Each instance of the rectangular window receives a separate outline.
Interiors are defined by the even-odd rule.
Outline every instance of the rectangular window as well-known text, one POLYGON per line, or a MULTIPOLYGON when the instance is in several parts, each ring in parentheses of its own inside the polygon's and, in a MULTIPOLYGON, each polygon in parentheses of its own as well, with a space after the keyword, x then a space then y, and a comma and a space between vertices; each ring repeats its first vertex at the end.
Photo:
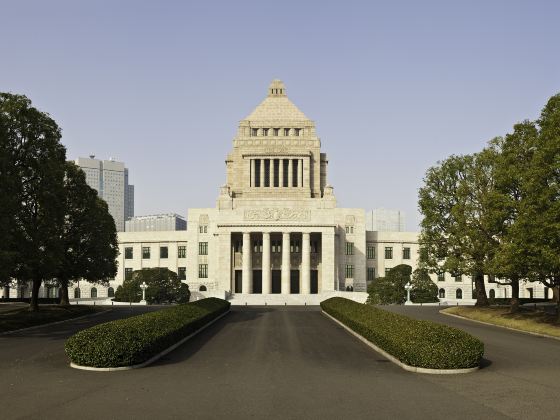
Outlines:
POLYGON ((186 258, 186 246, 178 246, 178 258, 186 258))
POLYGON ((391 247, 385 247, 385 259, 392 259, 393 257, 393 248, 391 247))
POLYGON ((291 240, 290 243, 290 252, 293 253, 299 253, 300 251, 300 241, 298 240, 291 240))
POLYGON ((252 128, 251 133, 252 136, 257 136, 258 134, 258 129, 256 128, 252 128))
POLYGON ((208 242, 199 242, 199 255, 208 255, 208 242))
POLYGON ((274 187, 279 187, 279 179, 280 167, 280 163, 279 159, 275 159, 271 162, 273 162, 273 169, 274 187))
POLYGON ((264 136, 268 136, 269 130, 268 128, 263 128, 262 131, 262 135, 264 136))
POLYGON ((264 159, 264 187, 270 187, 270 166, 271 160, 269 159, 264 159))
POLYGON ((374 280, 375 278, 375 268, 373 267, 368 267, 367 270, 367 280, 370 281, 374 280))
POLYGON ((186 280, 186 267, 178 267, 178 279, 181 280, 186 280))
POLYGON ((150 259, 150 247, 142 247, 142 258, 145 259, 150 259))
POLYGON ((354 266, 350 264, 347 264, 346 267, 345 274, 345 278, 353 278, 354 272, 354 266))
POLYGON ((263 161, 262 159, 255 159, 254 162, 254 187, 262 187, 261 183, 263 182, 260 175, 261 171, 260 169, 263 161))
POLYGON ((272 253, 281 253, 281 241, 272 241, 272 253))
POLYGON ((293 159, 292 162, 292 187, 297 187, 298 185, 298 164, 299 160, 297 159, 293 159))
POLYGON ((455 278, 455 282, 462 282, 462 275, 458 274, 460 275, 456 275, 455 278))
POLYGON ((403 247, 403 259, 410 259, 410 249, 409 247, 405 247, 404 249, 403 247))
POLYGON ((242 242, 241 240, 237 240, 234 244, 234 252, 242 252, 242 242))
POLYGON ((160 258, 163 259, 169 258, 168 257, 168 247, 166 246, 161 246, 160 249, 160 258))
POLYGON ((125 259, 133 259, 133 248, 131 247, 125 247, 125 259))
POLYGON ((275 128, 273 129, 274 135, 275 136, 279 136, 279 132, 280 130, 279 128, 275 128))
POLYGON ((352 242, 346 242, 346 255, 353 255, 354 253, 354 247, 353 249, 354 243, 352 242))
POLYGON ((367 245, 367 259, 375 259, 375 249, 374 245, 367 245))
POLYGON ((443 272, 439 273, 438 272, 437 278, 438 282, 441 282, 445 281, 445 273, 443 272))
POLYGON ((208 264, 199 264, 199 278, 208 278, 208 264))
POLYGON ((300 136, 300 131, 302 130, 298 128, 297 127, 294 131, 295 136, 300 136))
POLYGON ((254 240, 253 243, 253 252, 256 253, 262 253, 262 240, 254 240))
POLYGON ((315 254, 319 252, 319 245, 318 241, 311 241, 310 244, 310 251, 315 254))
POLYGON ((284 136, 289 136, 290 130, 289 128, 284 128, 284 136))
POLYGON ((131 268, 125 268, 125 280, 130 280, 132 277, 133 269, 131 268))

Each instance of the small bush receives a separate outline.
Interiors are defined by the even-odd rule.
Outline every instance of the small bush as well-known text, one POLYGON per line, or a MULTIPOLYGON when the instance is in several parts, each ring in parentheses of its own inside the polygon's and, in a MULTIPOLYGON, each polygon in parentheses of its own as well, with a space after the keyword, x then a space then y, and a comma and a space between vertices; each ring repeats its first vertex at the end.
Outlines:
POLYGON ((436 369, 458 369, 475 367, 479 365, 484 352, 484 345, 480 340, 461 330, 432 322, 416 320, 406 316, 386 311, 376 307, 361 304, 342 298, 334 297, 320 303, 323 310, 368 340, 407 365, 418 367, 436 369))
POLYGON ((84 366, 97 367, 112 367, 129 366, 139 364, 149 359, 202 327, 229 309, 231 303, 217 298, 208 298, 188 304, 184 304, 124 319, 103 323, 79 332, 68 339, 65 345, 65 351, 73 363, 84 366))

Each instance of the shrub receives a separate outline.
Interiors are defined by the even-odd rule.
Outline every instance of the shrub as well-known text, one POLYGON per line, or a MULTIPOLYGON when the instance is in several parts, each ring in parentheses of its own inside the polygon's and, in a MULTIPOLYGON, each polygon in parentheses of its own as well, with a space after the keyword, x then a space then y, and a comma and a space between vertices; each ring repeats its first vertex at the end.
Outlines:
POLYGON ((368 302, 375 304, 401 304, 405 302, 407 293, 404 286, 411 280, 412 267, 405 264, 401 264, 389 270, 385 277, 380 277, 374 280, 368 287, 368 302))
POLYGON ((321 306, 324 311, 340 321, 347 326, 402 362, 410 366, 435 369, 456 369, 469 368, 478 366, 484 352, 484 346, 482 342, 469 334, 461 330, 432 322, 416 320, 406 316, 386 311, 376 307, 360 304, 350 300, 336 297, 321 302, 321 306))
POLYGON ((146 301, 150 304, 173 303, 185 303, 189 301, 190 296, 190 292, 187 285, 179 280, 176 273, 166 268, 147 268, 134 271, 130 279, 125 279, 122 285, 117 288, 114 301, 133 302, 139 302, 142 298, 142 291, 140 286, 144 281, 148 286, 145 293, 146 297, 146 301))
POLYGON ((103 323, 79 332, 68 339, 65 345, 65 351, 73 363, 84 366, 99 367, 112 367, 129 366, 139 364, 149 359, 202 327, 229 309, 231 303, 217 298, 209 298, 202 300, 136 316, 129 318, 103 323))
POLYGON ((438 295, 438 288, 429 275, 428 271, 423 269, 415 269, 412 275, 411 282, 413 287, 411 291, 411 301, 415 303, 430 303, 439 302, 438 295))

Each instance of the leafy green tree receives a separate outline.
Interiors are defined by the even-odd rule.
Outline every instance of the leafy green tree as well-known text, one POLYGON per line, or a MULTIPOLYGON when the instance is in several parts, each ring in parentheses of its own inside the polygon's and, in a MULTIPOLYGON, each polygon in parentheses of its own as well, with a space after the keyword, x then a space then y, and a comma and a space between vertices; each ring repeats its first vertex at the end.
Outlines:
POLYGON ((498 243, 496 236, 503 227, 504 209, 495 185, 495 170, 496 152, 492 149, 486 149, 474 155, 452 156, 428 170, 424 180, 425 185, 419 190, 419 208, 422 215, 420 242, 422 248, 421 255, 421 266, 433 272, 445 272, 470 274, 475 282, 477 306, 488 306, 488 301, 483 277, 488 271, 488 265, 496 250, 498 243))
POLYGON ((122 286, 118 286, 115 296, 115 301, 134 302, 139 302, 142 298, 142 291, 140 286, 144 281, 147 285, 146 294, 146 300, 149 304, 172 303, 185 303, 189 301, 190 296, 190 292, 187 285, 179 280, 176 273, 166 268, 148 268, 134 271, 130 279, 125 279, 122 286))
POLYGON ((374 280, 368 287, 368 302, 374 304, 401 304, 405 302, 407 293, 404 286, 411 280, 412 267, 402 264, 393 268, 387 273, 385 277, 381 277, 374 280))
POLYGON ((411 301, 415 303, 429 303, 438 302, 438 287, 434 283, 430 277, 428 270, 424 269, 415 269, 412 275, 411 282, 412 286, 411 295, 411 301))
POLYGON ((65 148, 60 142, 61 132, 55 121, 46 114, 31 106, 31 102, 26 96, 0 93, 0 117, 2 129, 2 164, 9 173, 8 179, 2 182, 2 188, 12 193, 16 204, 10 200, 8 206, 13 213, 8 219, 8 239, 11 243, 13 260, 4 252, 0 258, 8 259, 8 271, 19 281, 32 281, 32 288, 30 310, 34 311, 38 309, 38 292, 43 281, 52 278, 55 274, 57 265, 62 253, 60 238, 64 212, 64 186, 65 148))
POLYGON ((114 221, 108 211, 106 203, 98 198, 96 191, 87 185, 84 172, 73 163, 67 161, 65 180, 65 215, 61 239, 64 253, 60 260, 56 277, 61 288, 61 305, 69 305, 68 288, 71 281, 81 278, 93 283, 107 284, 108 279, 116 275, 118 250, 117 235, 114 221))
POLYGON ((520 281, 530 277, 529 266, 527 262, 529 255, 529 249, 526 245, 526 237, 527 239, 526 224, 518 218, 532 193, 529 189, 528 177, 532 169, 534 152, 537 144, 538 130, 534 122, 527 121, 514 125, 514 131, 503 138, 496 138, 490 143, 490 147, 495 149, 497 155, 495 175, 497 192, 500 196, 499 202, 503 205, 504 214, 502 230, 497 235, 499 244, 488 265, 488 270, 498 283, 511 286, 512 292, 510 312, 517 312, 519 308, 519 295, 520 281))

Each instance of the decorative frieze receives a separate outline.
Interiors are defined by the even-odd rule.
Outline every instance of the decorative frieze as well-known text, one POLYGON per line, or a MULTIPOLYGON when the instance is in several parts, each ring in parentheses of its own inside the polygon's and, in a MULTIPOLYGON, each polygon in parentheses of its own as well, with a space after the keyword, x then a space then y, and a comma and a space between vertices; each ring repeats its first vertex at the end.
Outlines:
POLYGON ((306 221, 310 220, 310 210, 306 209, 288 208, 260 208, 258 209, 253 209, 245 210, 244 215, 244 220, 252 221, 253 220, 276 221, 306 221))

